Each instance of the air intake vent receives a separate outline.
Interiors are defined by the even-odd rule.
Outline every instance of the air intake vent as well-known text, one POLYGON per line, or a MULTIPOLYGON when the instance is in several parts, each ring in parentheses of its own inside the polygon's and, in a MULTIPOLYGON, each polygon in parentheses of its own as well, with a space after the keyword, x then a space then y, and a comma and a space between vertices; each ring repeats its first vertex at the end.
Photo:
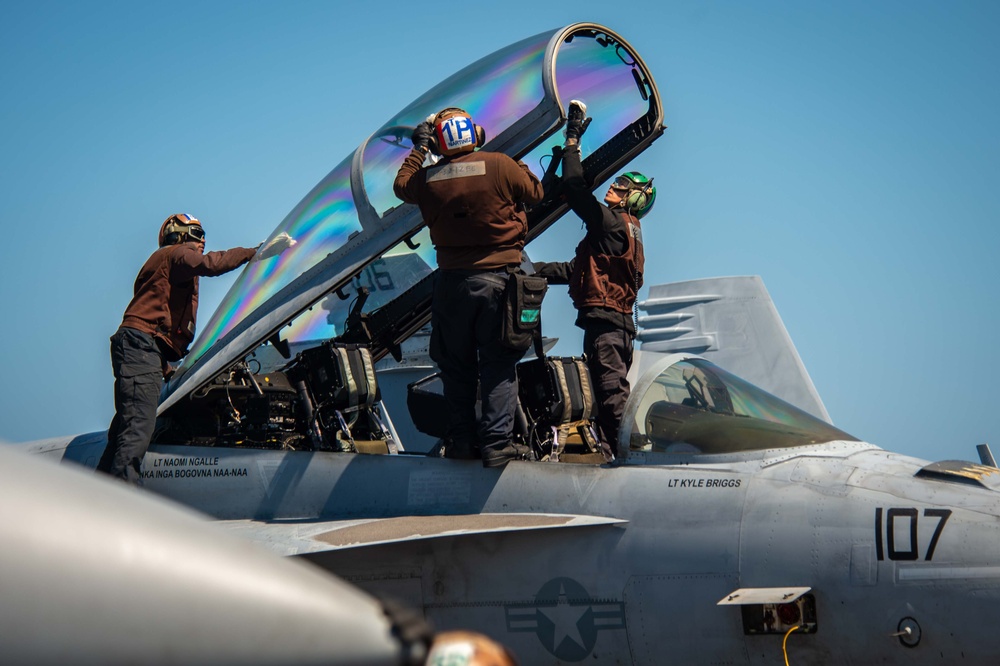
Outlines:
POLYGON ((982 487, 993 490, 1000 490, 1000 468, 986 466, 966 461, 950 460, 933 463, 924 467, 914 475, 918 477, 982 487))

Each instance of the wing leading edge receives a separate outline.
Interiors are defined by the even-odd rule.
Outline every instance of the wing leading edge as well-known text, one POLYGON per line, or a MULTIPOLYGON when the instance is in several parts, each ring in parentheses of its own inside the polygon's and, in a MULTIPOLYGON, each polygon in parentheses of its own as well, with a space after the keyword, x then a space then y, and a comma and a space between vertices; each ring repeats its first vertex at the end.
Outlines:
POLYGON ((629 521, 610 517, 562 514, 505 513, 431 516, 405 516, 390 518, 330 521, 263 522, 248 520, 221 521, 217 523, 222 527, 282 555, 301 555, 320 552, 351 549, 444 538, 466 538, 478 535, 572 528, 587 528, 626 525, 629 521))

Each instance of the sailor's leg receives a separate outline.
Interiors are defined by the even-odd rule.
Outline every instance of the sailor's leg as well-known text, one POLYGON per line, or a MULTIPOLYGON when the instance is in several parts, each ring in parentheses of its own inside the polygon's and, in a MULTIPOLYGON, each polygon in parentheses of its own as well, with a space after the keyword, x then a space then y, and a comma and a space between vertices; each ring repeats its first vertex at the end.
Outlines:
POLYGON ((160 353, 150 335, 132 329, 122 328, 112 337, 111 352, 113 369, 115 376, 115 415, 108 432, 108 443, 97 469, 133 484, 139 484, 141 463, 149 444, 155 424, 156 410, 162 385, 162 363, 160 353))
POLYGON ((632 358, 632 336, 624 330, 610 327, 590 327, 584 331, 584 348, 598 406, 597 429, 599 437, 618 455, 619 429, 625 405, 630 393, 630 386, 627 377, 632 358))
POLYGON ((504 296, 507 279, 506 274, 486 273, 470 280, 474 297, 479 305, 476 327, 476 339, 478 344, 481 405, 481 416, 479 424, 479 437, 483 449, 506 447, 511 441, 517 397, 517 389, 515 367, 525 352, 513 350, 501 344, 499 338, 503 326, 504 306, 504 296))
POLYGON ((466 283, 468 277, 461 272, 441 270, 435 276, 432 306, 432 329, 430 347, 430 357, 437 363, 441 373, 444 395, 449 411, 450 420, 446 440, 446 455, 461 452, 460 457, 467 457, 476 446, 476 422, 475 405, 477 393, 477 362, 474 333, 475 303, 471 300, 466 283))
POLYGON ((111 465, 111 474, 137 486, 141 477, 141 464, 149 445, 155 425, 156 413, 163 376, 158 372, 117 379, 121 386, 121 419, 115 443, 115 451, 111 465))

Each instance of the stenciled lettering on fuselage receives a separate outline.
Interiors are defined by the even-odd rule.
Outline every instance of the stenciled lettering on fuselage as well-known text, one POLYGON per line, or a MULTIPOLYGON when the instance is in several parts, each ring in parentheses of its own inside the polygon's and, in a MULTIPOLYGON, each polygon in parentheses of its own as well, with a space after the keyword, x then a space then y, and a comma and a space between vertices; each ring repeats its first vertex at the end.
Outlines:
POLYGON ((676 479, 667 479, 667 488, 698 489, 740 488, 742 484, 742 479, 724 478, 692 478, 676 479))
POLYGON ((572 662, 581 661, 593 652, 599 631, 625 629, 625 616, 623 601, 593 598, 579 582, 564 576, 547 581, 537 592, 532 602, 504 604, 507 630, 512 633, 525 632, 535 633, 546 650, 558 659, 572 662))
POLYGON ((220 465, 220 456, 169 456, 153 458, 150 466, 148 457, 141 474, 142 480, 165 479, 215 478, 248 477, 248 468, 244 466, 239 467, 220 465))
POLYGON ((486 167, 484 161, 477 161, 473 162, 455 162, 435 167, 429 169, 427 174, 426 183, 435 182, 467 177, 482 176, 486 175, 486 167))

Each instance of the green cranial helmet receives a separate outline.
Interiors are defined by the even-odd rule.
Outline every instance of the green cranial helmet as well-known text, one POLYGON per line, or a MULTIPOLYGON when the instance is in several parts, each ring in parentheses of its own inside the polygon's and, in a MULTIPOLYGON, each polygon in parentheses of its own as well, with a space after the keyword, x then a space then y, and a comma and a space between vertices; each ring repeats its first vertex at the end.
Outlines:
POLYGON ((615 179, 613 187, 618 190, 624 190, 628 193, 622 196, 623 207, 640 219, 646 215, 652 207, 656 198, 656 189, 653 185, 653 180, 638 172, 632 171, 623 174, 615 179))

